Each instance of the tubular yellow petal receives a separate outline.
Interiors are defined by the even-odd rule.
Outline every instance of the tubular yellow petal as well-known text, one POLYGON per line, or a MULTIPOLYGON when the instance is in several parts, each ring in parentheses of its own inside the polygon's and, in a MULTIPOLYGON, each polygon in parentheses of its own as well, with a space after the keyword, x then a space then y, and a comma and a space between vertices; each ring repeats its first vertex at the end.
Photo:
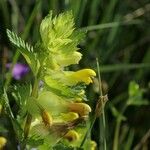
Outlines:
POLYGON ((89 150, 96 150, 97 144, 95 141, 90 141, 91 149, 89 150))
POLYGON ((72 130, 68 131, 68 133, 63 137, 69 140, 68 141, 72 142, 79 139, 79 135, 75 130, 72 130))
POLYGON ((84 103, 69 103, 68 105, 69 111, 72 111, 77 113, 81 116, 86 116, 90 113, 88 112, 91 112, 91 109, 89 105, 84 103))
POLYGON ((5 137, 0 137, 0 149, 1 149, 6 145, 7 141, 5 137))
POLYGON ((94 70, 90 69, 83 69, 81 70, 80 70, 76 72, 76 76, 81 76, 79 75, 86 76, 90 76, 88 77, 92 76, 96 76, 96 72, 95 74, 94 70))
POLYGON ((52 126, 53 121, 52 117, 47 111, 43 110, 41 113, 42 119, 46 127, 47 126, 49 127, 52 126))
POLYGON ((83 69, 78 71, 71 73, 73 74, 68 75, 68 77, 69 81, 75 84, 77 84, 79 82, 84 82, 85 84, 89 84, 93 82, 92 79, 92 77, 96 76, 96 72, 95 74, 94 70, 90 69, 83 69))
POLYGON ((0 115, 2 110, 2 105, 0 103, 0 115))
POLYGON ((67 121, 72 121, 80 117, 79 116, 77 113, 73 112, 68 112, 70 113, 61 113, 61 117, 62 115, 63 120, 69 122, 67 121))

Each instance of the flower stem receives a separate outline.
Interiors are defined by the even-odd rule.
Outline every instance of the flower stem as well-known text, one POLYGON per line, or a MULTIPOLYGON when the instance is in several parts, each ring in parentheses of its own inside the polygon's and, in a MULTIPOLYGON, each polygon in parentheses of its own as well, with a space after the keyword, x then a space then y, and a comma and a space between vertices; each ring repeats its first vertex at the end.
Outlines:
MULTIPOLYGON (((29 113, 27 113, 27 117, 24 128, 24 138, 23 142, 22 147, 23 150, 25 149, 27 140, 29 133, 31 125, 32 119, 32 115, 29 113)), ((38 87, 39 81, 36 77, 35 79, 32 91, 31 96, 32 97, 33 97, 37 98, 38 94, 38 87)))
POLYGON ((120 129, 121 121, 120 119, 117 119, 115 131, 114 139, 113 146, 113 150, 118 150, 118 145, 119 133, 120 129))
MULTIPOLYGON (((105 131, 106 129, 105 115, 104 106, 105 105, 102 99, 103 95, 102 87, 102 83, 101 79, 100 70, 98 58, 96 58, 97 66, 98 75, 99 85, 99 91, 101 99, 99 100, 101 100, 102 110, 102 127, 99 129, 103 129, 103 146, 104 150, 107 150, 106 137, 105 131)), ((101 127, 101 122, 100 124, 101 127)), ((101 121, 101 119, 99 120, 101 121)))
MULTIPOLYGON (((119 137, 119 133, 121 125, 122 120, 120 119, 122 118, 118 117, 116 123, 115 131, 113 145, 113 150, 118 150, 119 137)), ((123 115, 128 105, 126 104, 125 104, 121 112, 122 116, 123 115)))
POLYGON ((96 120, 96 114, 91 122, 90 126, 85 135, 80 145, 80 148, 82 148, 84 144, 86 141, 86 140, 88 137, 94 124, 96 120))

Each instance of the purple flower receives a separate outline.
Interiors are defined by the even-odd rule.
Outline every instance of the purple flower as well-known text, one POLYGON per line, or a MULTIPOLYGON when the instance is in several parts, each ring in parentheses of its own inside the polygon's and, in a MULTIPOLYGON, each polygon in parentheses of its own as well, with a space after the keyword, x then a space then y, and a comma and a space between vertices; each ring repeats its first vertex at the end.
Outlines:
MULTIPOLYGON (((25 64, 24 64, 19 63, 15 64, 12 70, 12 75, 14 79, 19 80, 25 75, 29 72, 29 67, 25 64)), ((10 63, 5 66, 8 68, 10 68, 12 64, 10 63)))

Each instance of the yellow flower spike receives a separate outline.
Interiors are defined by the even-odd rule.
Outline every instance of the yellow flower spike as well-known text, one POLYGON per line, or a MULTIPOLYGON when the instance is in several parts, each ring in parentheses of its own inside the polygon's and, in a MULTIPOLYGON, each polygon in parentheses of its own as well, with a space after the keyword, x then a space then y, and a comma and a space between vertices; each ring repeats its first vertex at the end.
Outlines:
POLYGON ((88 112, 91 112, 91 109, 89 105, 84 103, 69 103, 68 106, 69 111, 72 111, 77 113, 81 116, 86 116, 90 113, 88 112))
POLYGON ((1 137, 0 135, 0 150, 6 145, 7 141, 5 137, 1 137))
POLYGON ((70 113, 61 113, 61 116, 63 120, 69 122, 74 120, 80 117, 79 116, 77 113, 73 112, 68 112, 70 113))
POLYGON ((68 141, 72 142, 75 141, 79 139, 79 134, 74 130, 70 130, 70 132, 69 130, 67 134, 65 134, 64 139, 65 137, 68 141))
POLYGON ((94 70, 90 69, 83 69, 78 71, 77 71, 70 74, 68 74, 68 80, 73 84, 77 84, 79 82, 84 82, 85 84, 89 84, 93 82, 92 79, 92 77, 96 76, 96 72, 95 74, 94 70))

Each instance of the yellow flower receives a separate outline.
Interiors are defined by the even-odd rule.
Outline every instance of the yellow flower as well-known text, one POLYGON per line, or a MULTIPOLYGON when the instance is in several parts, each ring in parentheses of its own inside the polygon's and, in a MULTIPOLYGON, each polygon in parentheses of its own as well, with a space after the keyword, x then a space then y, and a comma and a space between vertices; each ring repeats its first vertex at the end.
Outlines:
POLYGON ((92 79, 92 77, 96 76, 96 72, 95 74, 94 70, 90 69, 84 69, 74 72, 70 73, 67 75, 68 79, 69 82, 73 84, 76 84, 80 82, 84 82, 85 84, 89 84, 93 82, 92 79))
POLYGON ((91 112, 91 109, 89 105, 84 103, 68 103, 68 106, 67 106, 69 110, 70 111, 78 113, 80 116, 88 116, 89 112, 91 112))
POLYGON ((1 149, 6 145, 7 141, 5 137, 0 137, 0 149, 1 149))
POLYGON ((70 112, 66 113, 61 113, 61 117, 63 120, 68 122, 71 121, 75 120, 75 119, 79 118, 79 115, 77 113, 73 112, 70 112))
POLYGON ((51 115, 45 110, 44 109, 41 113, 42 119, 45 125, 45 126, 50 127, 52 125, 53 121, 53 119, 51 115))
POLYGON ((0 114, 2 110, 2 105, 0 103, 0 114))
POLYGON ((60 53, 61 54, 56 54, 53 56, 57 63, 61 68, 67 66, 71 65, 72 64, 78 64, 82 56, 82 54, 78 52, 74 51, 76 52, 68 53, 64 53, 66 54, 60 53))
POLYGON ((96 150, 97 144, 96 142, 91 140, 90 143, 91 149, 89 150, 96 150))
POLYGON ((64 138, 68 139, 68 141, 72 142, 78 140, 79 138, 79 134, 74 130, 70 130, 70 132, 69 130, 67 134, 65 134, 64 138))

